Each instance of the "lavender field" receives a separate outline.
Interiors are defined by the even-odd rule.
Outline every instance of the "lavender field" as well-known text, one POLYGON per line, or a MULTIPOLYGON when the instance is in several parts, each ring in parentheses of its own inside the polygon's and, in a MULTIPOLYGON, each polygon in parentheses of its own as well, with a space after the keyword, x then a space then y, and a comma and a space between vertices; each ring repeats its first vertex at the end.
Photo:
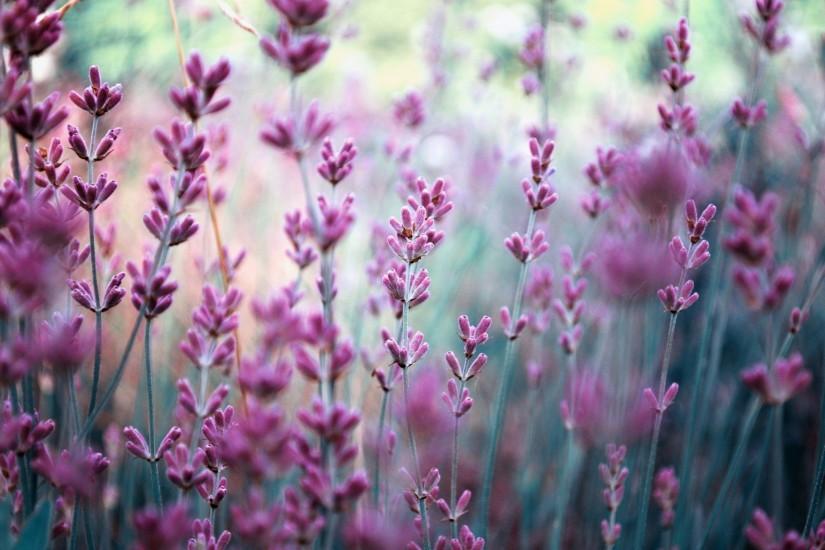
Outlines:
POLYGON ((0 549, 272 550, 695 549, 825 550, 825 129, 825 2, 807 0, 0 0, 0 549))

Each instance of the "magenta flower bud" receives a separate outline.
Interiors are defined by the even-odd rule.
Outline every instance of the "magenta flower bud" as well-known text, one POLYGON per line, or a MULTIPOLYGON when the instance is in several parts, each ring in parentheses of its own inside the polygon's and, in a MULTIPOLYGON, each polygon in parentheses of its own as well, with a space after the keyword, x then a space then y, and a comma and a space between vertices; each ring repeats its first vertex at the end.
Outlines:
POLYGON ((459 392, 458 386, 454 378, 449 378, 447 385, 447 392, 442 393, 442 399, 448 407, 450 411, 455 417, 459 418, 468 412, 472 406, 473 402, 469 390, 466 386, 459 392))
POLYGON ((529 70, 537 72, 543 68, 545 56, 545 42, 544 29, 540 26, 536 25, 529 30, 527 35, 524 40, 519 55, 519 59, 524 66, 529 70))
POLYGON ((160 144, 164 156, 173 168, 193 172, 206 162, 210 155, 206 147, 206 135, 202 133, 197 133, 192 125, 187 125, 175 120, 172 124, 170 133, 166 133, 158 127, 153 132, 154 139, 160 144))
POLYGON ((171 306, 173 293, 177 290, 178 286, 174 281, 169 280, 171 270, 170 266, 165 266, 156 271, 153 270, 153 262, 149 259, 144 259, 140 268, 132 262, 127 263, 127 271, 133 280, 133 285, 131 295, 132 302, 135 308, 141 311, 149 319, 158 316, 171 306))
POLYGON ((467 371, 466 376, 467 381, 478 375, 487 363, 488 358, 486 354, 480 353, 473 361, 470 365, 467 371))
POLYGON ((269 0, 269 3, 282 14, 293 28, 300 28, 312 26, 322 19, 325 15, 329 6, 328 0, 269 0))
POLYGON ((169 451, 180 438, 182 434, 182 430, 177 426, 172 426, 160 442, 156 452, 155 460, 159 460, 167 451, 169 451))
POLYGON ((125 273, 123 271, 112 276, 104 291, 104 294, 101 306, 101 312, 104 312, 118 305, 122 300, 126 293, 126 290, 121 287, 122 282, 125 277, 125 273))
POLYGON ((190 461, 190 455, 187 445, 180 443, 173 449, 168 450, 162 455, 166 464, 166 471, 168 479, 175 485, 184 491, 188 491, 204 482, 211 475, 207 470, 203 469, 204 457, 203 450, 199 448, 196 450, 190 461))
POLYGON ((85 182, 75 175, 71 186, 65 185, 60 188, 62 194, 68 199, 81 208, 87 211, 91 211, 96 209, 112 195, 117 188, 117 182, 114 180, 109 180, 106 173, 101 173, 94 184, 85 182))
POLYGON ((126 439, 125 445, 128 452, 141 459, 149 461, 153 458, 152 457, 148 443, 140 431, 136 428, 132 426, 127 426, 123 428, 123 433, 126 439))
POLYGON ((514 323, 509 310, 506 306, 501 308, 500 313, 500 318, 505 334, 509 339, 513 340, 517 339, 520 333, 526 328, 528 321, 527 316, 522 314, 514 323))
POLYGON ((659 470, 655 476, 652 496, 655 501, 661 510, 661 524, 664 529, 668 529, 672 527, 675 514, 675 506, 679 491, 679 481, 672 467, 666 467, 659 470))
POLYGON ((192 523, 192 538, 188 539, 187 550, 226 550, 231 539, 231 535, 229 531, 223 531, 220 536, 216 539, 213 533, 213 524, 207 519, 201 520, 196 518, 192 523))
POLYGON ((451 351, 445 354, 445 360, 451 371, 454 377, 460 380, 463 378, 462 368, 459 362, 454 353, 451 351))
POLYGON ((752 128, 764 120, 767 114, 767 106, 764 100, 761 100, 752 106, 748 106, 741 98, 736 98, 731 105, 730 113, 732 117, 738 124, 742 128, 752 128))
POLYGON ((177 88, 173 87, 170 91, 170 98, 177 108, 185 112, 191 121, 195 122, 205 115, 220 112, 229 106, 232 101, 228 98, 215 99, 215 95, 220 86, 229 76, 231 69, 228 59, 222 58, 211 67, 205 69, 201 56, 196 52, 192 52, 186 62, 184 67, 191 83, 185 88, 177 88))
POLYGON ((554 204, 557 200, 558 196, 547 183, 542 183, 535 187, 526 179, 522 181, 522 189, 528 203, 534 211, 540 211, 554 204))
POLYGON ((115 142, 121 133, 122 132, 122 128, 114 128, 107 131, 107 132, 97 145, 94 156, 94 161, 100 161, 106 158, 111 152, 115 142))
POLYGON ((318 196, 318 202, 320 217, 318 232, 315 236, 316 240, 321 251, 326 251, 336 246, 346 233, 355 221, 355 216, 353 211, 354 195, 348 194, 340 204, 336 205, 329 202, 322 196, 318 196))
POLYGON ((293 351, 295 358, 295 366, 309 381, 317 381, 321 380, 321 375, 320 368, 315 358, 310 355, 303 347, 295 347, 293 351))
POLYGON ((580 204, 582 209, 587 215, 593 219, 598 218, 608 207, 610 203, 597 191, 592 191, 581 200, 580 204))
POLYGON ((88 160, 88 151, 86 143, 82 136, 79 134, 79 130, 73 125, 67 125, 68 133, 68 141, 71 148, 80 159, 84 160, 88 160))
POLYGON ((687 72, 678 64, 674 63, 668 68, 661 72, 661 76, 663 80, 673 92, 677 92, 683 89, 694 80, 695 75, 687 72))
POLYGON ((5 114, 5 119, 14 130, 29 141, 36 141, 43 137, 61 123, 68 117, 68 111, 66 107, 55 108, 60 96, 59 92, 53 92, 40 103, 33 104, 27 96, 17 105, 5 114))
POLYGON ((770 405, 782 404, 807 388, 812 380, 812 374, 804 366, 801 354, 795 353, 789 358, 781 358, 777 360, 771 372, 766 365, 761 363, 753 366, 742 372, 741 377, 744 384, 759 395, 763 402, 770 405))
POLYGON ((260 40, 260 45, 266 54, 291 73, 293 77, 303 74, 319 63, 325 55, 330 45, 329 40, 317 34, 309 33, 300 35, 292 32, 287 25, 281 24, 275 38, 267 36, 260 40))
POLYGON ((659 289, 657 294, 666 311, 675 314, 690 307, 698 300, 699 294, 693 291, 694 284, 692 280, 688 280, 679 288, 673 285, 669 285, 663 289, 659 289))
MULTIPOLYGON (((196 234, 199 228, 199 226, 191 215, 187 215, 181 220, 176 222, 169 234, 169 246, 175 246, 183 243, 196 234)), ((160 235, 155 235, 160 239, 160 235)))
POLYGON ((334 186, 338 184, 351 173, 353 166, 353 160, 357 154, 357 150, 351 138, 346 141, 337 154, 335 152, 330 141, 327 137, 323 143, 321 154, 323 161, 318 165, 317 170, 320 176, 334 186))
POLYGON ((221 384, 213 391, 207 399, 202 412, 201 416, 206 417, 211 415, 217 411, 229 393, 229 386, 225 384, 221 384))
POLYGON ((779 307, 795 281, 795 270, 791 267, 786 265, 780 267, 774 274, 770 282, 769 288, 765 294, 763 301, 763 308, 770 310, 779 307))
POLYGON ((540 230, 536 230, 531 237, 521 235, 517 233, 513 233, 509 238, 505 240, 505 245, 514 257, 519 261, 523 263, 529 262, 538 258, 549 249, 549 245, 545 240, 544 232, 540 230))
POLYGON ((19 70, 12 68, 7 73, 0 86, 0 115, 3 115, 16 106, 31 93, 32 84, 25 79, 19 70))
POLYGON ((178 405, 186 411, 194 416, 198 415, 197 397, 195 397, 195 393, 188 379, 182 378, 177 381, 178 397, 178 405))
POLYGON ((698 125, 697 114, 694 108, 689 105, 674 105, 671 109, 662 104, 658 104, 657 108, 660 118, 660 127, 666 132, 679 133, 691 138, 696 132, 698 125))
POLYGON ((104 115, 118 105, 122 99, 122 87, 119 83, 112 86, 107 83, 102 81, 99 69, 96 65, 89 68, 89 74, 90 86, 84 89, 82 94, 75 91, 69 92, 69 99, 78 107, 93 116, 98 117, 104 115))
POLYGON ((789 333, 796 334, 800 331, 803 324, 807 319, 808 315, 807 311, 804 311, 797 307, 794 307, 791 312, 789 316, 789 333))
POLYGON ((424 101, 423 97, 416 91, 410 91, 393 102, 393 116, 395 121, 399 124, 408 128, 413 129, 417 128, 422 125, 426 117, 424 101))

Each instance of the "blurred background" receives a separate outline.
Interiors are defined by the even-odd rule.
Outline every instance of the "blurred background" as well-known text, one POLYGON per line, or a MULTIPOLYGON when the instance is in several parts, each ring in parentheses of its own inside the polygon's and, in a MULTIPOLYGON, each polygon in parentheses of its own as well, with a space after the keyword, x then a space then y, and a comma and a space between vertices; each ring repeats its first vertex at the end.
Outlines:
MULTIPOLYGON (((519 182, 529 174, 527 131, 540 122, 539 98, 525 94, 518 52, 530 28, 538 23, 537 2, 482 0, 333 0, 331 14, 321 23, 333 46, 321 64, 299 81, 302 104, 314 99, 338 120, 333 143, 352 137, 359 149, 353 174, 338 190, 356 194, 357 225, 336 251, 339 292, 335 307, 344 332, 368 353, 380 348, 379 329, 392 324, 392 318, 367 315, 367 299, 384 291, 367 277, 373 226, 399 214, 409 170, 426 178, 446 177, 456 209, 445 224, 446 242, 426 263, 433 281, 429 303, 412 314, 412 325, 426 334, 431 346, 429 364, 416 373, 430 402, 448 375, 439 358, 458 343, 454 325, 457 314, 492 315, 511 301, 518 267, 502 243, 513 231, 523 231, 527 213, 519 182), (425 122, 414 132, 393 120, 393 102, 414 89, 424 98, 425 122), (410 161, 398 160, 410 145, 410 161)), ((550 59, 549 114, 556 143, 554 183, 561 199, 541 221, 552 250, 537 263, 558 270, 560 246, 568 245, 578 252, 591 244, 593 231, 578 205, 589 187, 582 168, 594 159, 596 146, 643 150, 662 138, 655 106, 668 98, 658 72, 667 65, 662 36, 674 29, 684 2, 660 0, 557 0, 551 3, 547 40, 550 59)), ((217 214, 230 255, 247 251, 235 281, 249 300, 263 297, 295 279, 295 266, 283 255, 289 246, 282 232, 284 214, 305 204, 295 163, 258 139, 265 118, 288 111, 288 76, 261 52, 257 39, 244 25, 272 35, 279 24, 275 11, 262 0, 176 1, 183 49, 200 51, 209 63, 224 55, 233 63, 227 90, 233 105, 210 120, 213 156, 209 166, 213 185, 226 192, 217 214)), ((153 244, 140 219, 150 203, 144 179, 168 170, 150 132, 156 126, 167 126, 175 113, 167 90, 183 81, 167 0, 82 0, 65 15, 67 33, 49 54, 36 60, 36 96, 57 87, 65 91, 82 87, 89 65, 99 65, 105 80, 124 84, 124 101, 111 122, 124 128, 117 150, 102 165, 122 186, 99 216, 118 225, 117 249, 125 260, 138 260, 142 248, 153 244)), ((770 121, 752 142, 747 175, 751 189, 775 189, 790 203, 799 199, 809 144, 825 103, 822 69, 825 62, 825 1, 788 0, 782 27, 791 37, 790 48, 765 63, 759 93, 768 103, 770 121)), ((753 45, 741 28, 738 14, 754 10, 751 0, 696 0, 689 2, 693 48, 690 68, 697 78, 688 91, 690 102, 698 107, 700 132, 712 150, 712 158, 692 193, 704 203, 730 179, 737 132, 727 113, 733 97, 745 95, 753 45)), ((616 317, 638 306, 635 348, 644 366, 653 368, 664 326, 655 295, 612 297, 604 284, 610 270, 593 275, 583 362, 595 364, 613 359, 615 342, 599 336, 616 317)), ((216 259, 205 203, 197 216, 202 228, 196 239, 170 255, 180 287, 170 319, 158 324, 158 357, 167 357, 169 382, 189 367, 177 349, 200 294, 204 269, 216 259)), ((723 383, 734 389, 739 369, 761 358, 761 350, 752 344, 745 308, 733 315, 734 340, 725 349, 723 383)), ((497 385, 495 369, 505 342, 498 334, 488 346, 492 370, 473 392, 482 407, 474 422, 484 422, 497 385)), ((523 354, 552 372, 559 360, 555 331, 547 331, 523 346, 523 354)), ((380 397, 360 366, 345 387, 346 395, 370 417, 380 397)), ((247 307, 242 309, 241 344, 249 349, 258 332, 247 307)), ((137 368, 129 371, 133 382, 119 391, 116 400, 128 411, 138 390, 137 368)), ((778 248, 779 261, 798 261, 792 255, 820 247, 814 235, 799 247, 778 248)), ((302 281, 309 308, 319 307, 311 274, 302 281)), ((120 307, 109 320, 127 329, 134 312, 120 307)), ((695 345, 699 330, 678 340, 680 350, 695 345)), ((123 346, 106 346, 110 367, 123 346)), ((815 183, 817 208, 822 208, 821 183, 815 183)), ((685 332, 696 321, 692 310, 685 317, 685 332)), ((173 384, 168 384, 167 405, 174 403, 173 384)), ((675 364, 676 379, 689 364, 675 364)), ((84 124, 73 108, 72 124, 84 124)), ((321 159, 312 151, 311 166, 321 159)), ((312 173, 315 190, 322 182, 312 173)))

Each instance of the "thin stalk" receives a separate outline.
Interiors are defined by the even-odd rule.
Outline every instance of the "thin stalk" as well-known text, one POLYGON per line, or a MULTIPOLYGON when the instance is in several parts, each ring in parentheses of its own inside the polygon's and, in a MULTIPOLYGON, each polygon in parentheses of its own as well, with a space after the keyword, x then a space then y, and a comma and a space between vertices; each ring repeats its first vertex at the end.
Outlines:
POLYGON ((74 380, 74 373, 70 373, 66 375, 67 392, 68 398, 69 415, 71 416, 75 435, 79 434, 80 428, 80 423, 78 402, 74 380))
MULTIPOLYGON (((97 269, 95 234, 94 209, 90 209, 88 213, 88 225, 92 282, 95 304, 95 345, 91 394, 87 414, 91 414, 95 407, 99 385, 102 351, 102 317, 100 293, 97 269)), ((89 151, 94 152, 96 145, 96 139, 99 120, 98 116, 93 116, 91 130, 89 151)), ((87 183, 93 185, 95 157, 91 152, 88 156, 87 171, 87 183)))
POLYGON ((152 482, 154 493, 155 505, 162 510, 162 496, 160 482, 158 462, 156 455, 156 445, 155 422, 151 363, 151 320, 148 318, 145 324, 144 341, 144 352, 147 395, 148 414, 149 424, 149 442, 152 459, 150 463, 152 482))
POLYGON ((567 509, 569 504, 571 488, 574 480, 577 476, 577 468, 575 468, 578 461, 578 449, 574 437, 574 433, 572 429, 567 432, 566 450, 566 457, 561 476, 561 484, 559 489, 559 493, 556 516, 552 524, 550 546, 554 550, 559 550, 561 547, 567 509))
MULTIPOLYGON (((459 427, 460 417, 456 414, 454 420, 453 443, 451 469, 450 504, 450 510, 454 513, 457 499, 459 440, 459 427)), ((467 370, 468 360, 465 355, 464 364, 462 368, 462 380, 460 382, 458 392, 459 400, 466 385, 466 381, 463 377, 467 370)), ((458 539, 458 528, 457 521, 451 521, 451 535, 453 539, 458 539)))
POLYGON ((772 448, 772 482, 773 518, 779 526, 783 524, 782 518, 783 514, 782 504, 784 500, 783 495, 783 470, 784 466, 783 445, 783 415, 784 407, 781 402, 772 409, 772 437, 773 441, 772 448))
POLYGON ((409 386, 407 368, 402 369, 406 420, 409 442, 414 464, 416 476, 416 481, 419 503, 419 509, 421 517, 424 534, 423 538, 425 550, 431 550, 430 532, 427 512, 426 499, 422 498, 423 492, 423 488, 420 467, 416 445, 411 422, 412 415, 409 405, 409 386))
MULTIPOLYGON (((97 406, 88 416, 80 437, 84 439, 89 435, 95 420, 111 399, 120 383, 146 311, 146 303, 139 310, 114 376, 97 406)), ((179 215, 178 208, 179 203, 178 186, 185 173, 185 169, 181 166, 178 171, 173 189, 173 203, 170 214, 154 256, 150 280, 165 262, 168 253, 171 230, 179 215)))
POLYGON ((375 469, 373 477, 372 490, 372 495, 373 505, 377 510, 379 503, 379 499, 381 476, 381 468, 384 439, 384 431, 386 419, 387 404, 389 399, 389 392, 383 391, 382 399, 380 409, 376 444, 375 469))
POLYGON ((728 492, 739 473, 750 436, 762 405, 761 401, 757 397, 753 397, 748 410, 747 415, 734 452, 722 484, 712 507, 698 547, 700 550, 704 548, 713 527, 714 521, 720 513, 728 492))
POLYGON ((671 359, 677 317, 679 313, 675 313, 670 316, 662 368, 660 374, 657 398, 660 406, 656 411, 653 434, 650 443, 648 459, 641 497, 641 509, 639 517, 639 526, 636 531, 635 548, 639 550, 643 547, 645 535, 647 518, 658 447, 664 411, 660 408, 666 391, 667 383, 667 376, 671 359))
POLYGON ((818 507, 821 492, 825 473, 825 382, 822 387, 820 403, 820 423, 818 433, 818 449, 814 481, 806 517, 805 525, 802 534, 803 538, 807 536, 813 525, 814 519, 814 514, 818 507))
MULTIPOLYGON (((494 405, 494 417, 491 438, 486 459, 486 464, 482 487, 481 506, 481 522, 479 532, 480 537, 487 539, 487 535, 489 520, 489 507, 498 445, 503 425, 507 401, 513 381, 515 369, 510 365, 515 349, 515 339, 508 339, 505 349, 503 368, 503 380, 499 388, 494 405)), ((521 264, 512 307, 512 317, 515 321, 520 317, 526 280, 529 264, 525 262, 521 264)), ((526 235, 531 236, 534 228, 536 215, 534 210, 530 210, 526 235)))

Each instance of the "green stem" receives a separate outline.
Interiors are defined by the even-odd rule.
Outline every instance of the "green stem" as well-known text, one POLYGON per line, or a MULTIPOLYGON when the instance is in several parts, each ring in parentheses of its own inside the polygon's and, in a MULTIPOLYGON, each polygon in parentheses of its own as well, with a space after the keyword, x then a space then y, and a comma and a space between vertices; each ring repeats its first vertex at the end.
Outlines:
MULTIPOLYGON (((499 387, 494 406, 494 417, 491 438, 486 459, 486 464, 482 487, 481 504, 480 508, 482 516, 479 532, 480 537, 487 539, 489 520, 490 497, 491 493, 498 447, 503 426, 506 407, 513 381, 515 369, 510 365, 515 349, 516 339, 508 339, 505 349, 503 368, 503 380, 499 387)), ((512 308, 512 318, 514 322, 520 317, 529 263, 523 262, 520 267, 512 308)), ((532 235, 535 224, 536 213, 532 209, 529 215, 526 234, 528 238, 532 235)))
MULTIPOLYGON (((118 387, 122 378, 135 341, 146 311, 146 304, 144 303, 139 310, 114 376, 95 409, 89 414, 81 434, 81 438, 87 438, 97 417, 108 404, 118 387)), ((165 262, 170 246, 170 234, 179 214, 178 209, 179 204, 178 187, 185 173, 185 169, 182 165, 178 171, 173 189, 173 202, 169 217, 154 256, 153 265, 149 279, 153 277, 165 262)))
MULTIPOLYGON (((95 408, 99 384, 102 350, 102 317, 100 293, 97 268, 94 209, 88 211, 88 225, 92 282, 95 304, 95 346, 91 395, 88 408, 89 415, 95 408)), ((88 163, 87 164, 87 183, 92 186, 94 177, 94 165, 95 161, 93 152, 95 149, 99 118, 95 115, 92 120, 88 163)))
POLYGON ((728 493, 742 466, 742 462, 747 448, 747 443, 749 439, 762 404, 758 397, 753 397, 749 409, 733 455, 727 470, 722 484, 711 509, 698 549, 704 548, 713 527, 714 521, 720 514, 728 493))
POLYGON ((670 315, 664 357, 660 375, 657 399, 659 404, 656 413, 646 469, 641 496, 641 509, 639 517, 639 526, 636 531, 635 548, 639 550, 643 547, 645 536, 647 518, 658 447, 660 437, 664 411, 661 407, 666 390, 668 373, 670 365, 677 317, 678 312, 670 315))
POLYGON ((155 504, 161 511, 163 507, 159 473, 158 460, 156 456, 156 445, 155 422, 153 395, 151 360, 151 320, 148 318, 145 324, 144 341, 144 352, 147 395, 148 414, 149 424, 149 442, 152 459, 150 463, 152 482, 154 493, 155 504))
POLYGON ((377 437, 376 444, 375 469, 373 477, 372 494, 373 506, 377 509, 379 505, 379 497, 380 489, 382 456, 384 448, 384 431, 386 419, 386 415, 389 392, 383 391, 379 416, 377 437))
POLYGON ((810 530, 813 526, 815 510, 817 510, 823 483, 823 477, 825 474, 825 385, 823 383, 820 402, 820 422, 818 434, 818 448, 814 482, 809 503, 805 524, 802 534, 803 538, 807 536, 810 530))

